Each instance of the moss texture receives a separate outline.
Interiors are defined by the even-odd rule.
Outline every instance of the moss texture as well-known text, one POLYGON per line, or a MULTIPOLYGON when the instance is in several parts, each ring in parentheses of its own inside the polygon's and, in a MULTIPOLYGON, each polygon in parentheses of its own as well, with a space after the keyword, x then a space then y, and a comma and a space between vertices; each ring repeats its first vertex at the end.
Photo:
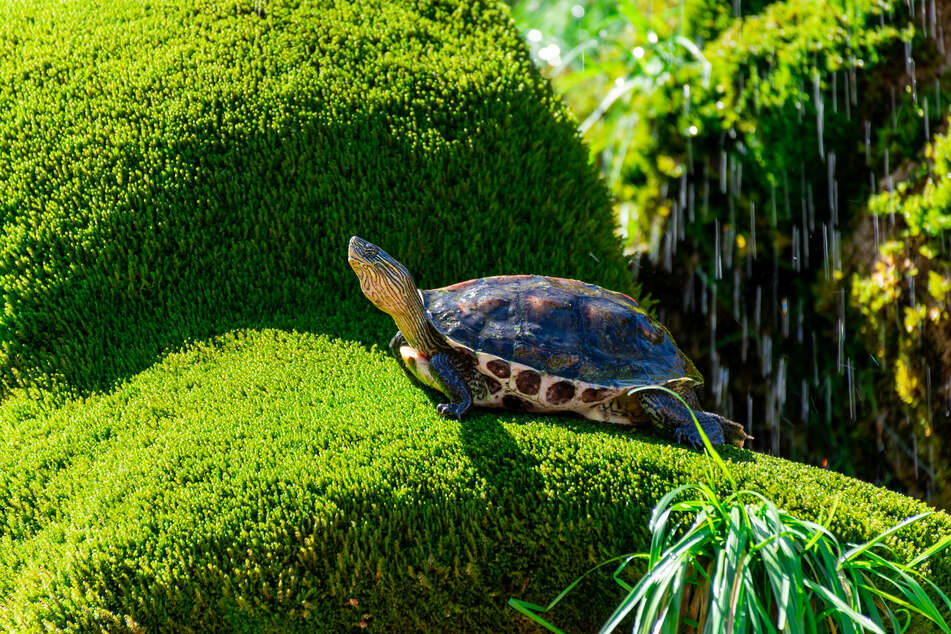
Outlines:
MULTIPOLYGON (((75 0, 0 5, 0 137, 0 283, 6 308, 0 316, 0 365, 8 392, 0 410, 0 628, 12 631, 339 631, 362 626, 388 631, 502 631, 521 624, 506 598, 546 599, 590 565, 612 554, 646 547, 649 508, 672 486, 696 479, 707 465, 701 455, 663 441, 573 419, 481 413, 462 423, 440 420, 430 402, 380 349, 394 327, 365 301, 345 261, 346 240, 356 232, 401 258, 426 287, 491 273, 534 272, 577 277, 625 291, 629 284, 607 201, 568 117, 531 66, 501 4, 476 2, 356 3, 231 2, 115 2, 98 6, 75 0), (21 387, 38 384, 66 389, 43 401, 21 387), (157 362, 163 349, 199 340, 157 362)), ((838 494, 844 501, 831 525, 844 539, 861 540, 924 507, 852 479, 739 450, 727 450, 740 484, 768 493, 791 511, 815 518, 838 494)), ((615 594, 596 582, 584 598, 553 617, 567 627, 585 627, 608 611, 615 594)), ((951 519, 941 513, 892 541, 902 553, 926 546, 951 529, 951 519)), ((937 563, 935 578, 947 588, 951 570, 947 558, 937 563)))
MULTIPOLYGON (((648 547, 647 521, 652 505, 673 486, 698 479, 708 466, 704 456, 661 440, 571 418, 482 413, 460 423, 437 418, 432 404, 382 351, 320 335, 273 331, 240 332, 174 355, 113 391, 44 413, 36 403, 12 398, 3 406, 0 433, 7 440, 0 452, 0 606, 0 624, 14 631, 32 631, 43 623, 90 632, 119 624, 148 631, 341 631, 363 622, 385 631, 510 631, 522 618, 504 604, 509 596, 545 601, 589 566, 610 555, 648 547)), ((726 450, 740 485, 762 491, 793 512, 815 518, 841 498, 832 526, 844 539, 858 541, 926 507, 922 504, 844 476, 740 450, 726 450)), ((602 578, 553 616, 560 625, 582 632, 610 613, 611 583, 602 578)), ((925 546, 951 530, 951 518, 941 513, 902 533, 893 544, 903 553, 925 546)), ((948 588, 951 559, 943 558, 934 578, 948 588)))
POLYGON ((351 234, 360 234, 399 256, 425 285, 435 286, 485 274, 517 271, 579 276, 622 290, 630 284, 612 232, 609 200, 577 139, 576 128, 533 67, 502 4, 476 1, 322 3, 269 0, 256 12, 254 1, 119 1, 101 5, 71 0, 2 4, 0 12, 0 284, 5 309, 0 316, 0 379, 9 386, 55 382, 86 393, 148 366, 164 348, 239 326, 297 325, 318 330, 352 280, 341 255, 351 234))

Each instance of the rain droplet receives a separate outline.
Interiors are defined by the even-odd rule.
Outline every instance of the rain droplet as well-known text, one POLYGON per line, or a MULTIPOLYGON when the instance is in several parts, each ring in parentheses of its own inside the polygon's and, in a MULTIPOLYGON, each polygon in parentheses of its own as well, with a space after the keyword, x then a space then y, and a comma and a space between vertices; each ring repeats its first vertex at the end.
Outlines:
POLYGON ((867 120, 864 122, 865 138, 865 152, 866 164, 871 165, 870 143, 871 137, 871 122, 867 120))
POLYGON ((746 430, 748 434, 752 434, 752 427, 753 405, 753 399, 750 393, 747 392, 746 400, 747 408, 747 415, 746 430))
POLYGON ((788 307, 788 299, 784 296, 781 301, 781 316, 782 330, 784 337, 788 337, 789 330, 788 307))
POLYGON ((801 398, 800 402, 801 412, 801 421, 808 421, 808 416, 809 412, 808 405, 808 382, 804 379, 801 380, 801 398))
POLYGON ((718 218, 715 222, 715 242, 714 246, 715 258, 715 272, 714 279, 721 279, 722 275, 722 253, 720 247, 720 227, 718 218))
POLYGON ((755 295, 754 322, 757 332, 761 326, 761 316, 762 294, 762 287, 758 285, 756 286, 755 295))
POLYGON ((847 378, 848 388, 849 406, 850 420, 855 420, 855 390, 853 372, 853 367, 850 358, 847 364, 847 378))

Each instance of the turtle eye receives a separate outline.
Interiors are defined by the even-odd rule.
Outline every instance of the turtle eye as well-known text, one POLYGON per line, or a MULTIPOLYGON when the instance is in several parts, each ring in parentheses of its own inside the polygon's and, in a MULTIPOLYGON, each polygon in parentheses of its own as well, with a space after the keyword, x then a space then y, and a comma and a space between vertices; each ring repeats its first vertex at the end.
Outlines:
POLYGON ((377 257, 378 253, 378 248, 374 245, 371 244, 366 247, 364 251, 364 255, 368 258, 373 259, 377 257))

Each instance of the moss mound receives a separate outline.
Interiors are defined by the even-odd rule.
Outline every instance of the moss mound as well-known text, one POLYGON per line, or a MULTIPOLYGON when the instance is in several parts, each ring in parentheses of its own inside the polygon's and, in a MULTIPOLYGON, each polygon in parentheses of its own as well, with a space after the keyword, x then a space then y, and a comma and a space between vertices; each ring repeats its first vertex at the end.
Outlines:
MULTIPOLYGON (((0 379, 8 390, 0 415, 0 628, 16 631, 335 631, 372 625, 388 630, 500 631, 521 623, 504 602, 511 594, 541 601, 602 557, 646 547, 649 508, 672 486, 696 479, 706 464, 702 456, 662 441, 576 420, 481 413, 462 423, 440 420, 433 406, 371 342, 383 343, 394 327, 367 304, 344 260, 348 236, 359 233, 400 257, 426 287, 486 274, 520 271, 572 276, 626 291, 628 283, 605 196, 564 111, 531 66, 501 4, 463 1, 368 2, 114 2, 102 6, 67 0, 0 8, 0 192, 0 379), (80 394, 40 401, 18 388, 40 383, 80 394), (155 363, 166 348, 193 343, 155 363)), ((726 451, 741 484, 767 493, 792 511, 815 517, 842 495, 833 527, 844 539, 861 540, 924 507, 916 502, 837 475, 737 450, 726 451)), ((559 624, 582 627, 606 613, 615 593, 596 581, 585 598, 554 615, 559 624)), ((903 553, 926 546, 951 529, 951 519, 941 513, 901 534, 891 543, 903 553)), ((948 588, 951 563, 937 562, 935 580, 948 588)))
MULTIPOLYGON (((11 399, 3 406, 0 432, 6 440, 0 455, 0 603, 0 627, 29 632, 44 623, 87 631, 121 627, 149 631, 340 631, 364 622, 391 631, 510 631, 522 618, 504 604, 509 595, 545 600, 602 557, 648 547, 647 520, 651 507, 670 487, 699 478, 708 465, 702 455, 658 440, 570 418, 480 414, 461 423, 437 418, 433 406, 382 351, 318 335, 272 331, 243 331, 175 354, 110 393, 44 412, 34 402, 11 399)), ((919 503, 840 475, 739 450, 727 450, 740 485, 763 491, 794 512, 816 518, 841 496, 832 527, 846 539, 860 540, 926 507, 919 503)), ((610 613, 611 582, 601 579, 555 615, 558 623, 580 631, 610 613)), ((893 543, 901 553, 924 547, 951 530, 951 517, 940 513, 904 532, 893 543)), ((935 579, 948 589, 951 557, 937 565, 935 579)))
POLYGON ((55 382, 86 393, 149 366, 164 348, 241 326, 289 326, 318 331, 338 307, 333 300, 355 284, 343 255, 349 235, 360 234, 398 255, 425 285, 434 286, 484 274, 519 271, 578 276, 621 289, 629 284, 613 233, 608 199, 577 139, 575 127, 532 66, 503 7, 496 2, 424 0, 418 3, 269 1, 265 3, 179 0, 157 3, 123 0, 99 6, 80 0, 0 5, 0 269, 0 380, 8 386, 55 382))

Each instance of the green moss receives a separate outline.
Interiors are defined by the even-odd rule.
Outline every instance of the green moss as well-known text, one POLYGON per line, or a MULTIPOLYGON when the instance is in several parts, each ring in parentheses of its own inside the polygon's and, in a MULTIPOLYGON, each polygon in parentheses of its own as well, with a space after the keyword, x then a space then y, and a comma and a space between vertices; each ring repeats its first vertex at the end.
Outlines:
MULTIPOLYGON (((948 379, 951 363, 946 352, 951 344, 951 260, 947 248, 948 231, 951 227, 951 137, 946 133, 937 136, 925 149, 907 180, 895 183, 892 190, 870 197, 867 210, 876 216, 868 225, 874 224, 874 243, 859 252, 869 254, 858 263, 852 277, 851 304, 864 317, 863 333, 882 367, 876 378, 883 410, 895 410, 888 419, 907 435, 914 437, 919 453, 929 455, 929 467, 934 473, 933 497, 936 504, 946 507, 951 504, 951 454, 944 440, 948 433, 947 404, 951 389, 948 379)), ((918 486, 917 475, 906 468, 898 471, 899 478, 914 492, 918 486)))
POLYGON ((81 392, 103 387, 150 364, 164 348, 240 326, 290 326, 321 330, 338 297, 356 287, 342 255, 351 234, 364 235, 402 259, 424 285, 435 286, 489 273, 533 272, 576 276, 624 290, 630 283, 612 231, 610 204, 568 117, 534 69, 503 6, 495 2, 425 0, 407 5, 380 1, 318 3, 269 0, 260 16, 253 1, 121 1, 98 5, 72 0, 0 5, 0 288, 5 306, 0 316, 0 380, 8 386, 55 382, 81 392))
MULTIPOLYGON (((662 440, 572 418, 543 418, 482 412, 462 422, 440 420, 433 405, 381 350, 318 335, 272 331, 241 331, 173 355, 108 394, 71 402, 57 409, 11 398, 2 406, 0 464, 0 625, 20 632, 39 628, 42 623, 93 631, 111 622, 137 623, 147 630, 340 630, 365 620, 386 630, 509 631, 521 617, 504 605, 510 595, 546 601, 588 566, 607 556, 648 547, 646 524, 652 504, 674 485, 696 480, 708 467, 702 455, 662 440)), ((860 540, 925 507, 918 502, 836 474, 740 450, 724 451, 740 485, 767 493, 792 512, 815 518, 841 496, 832 528, 847 540, 860 540)), ((609 614, 612 582, 602 579, 556 616, 559 623, 577 630, 609 614)), ((901 534, 894 544, 902 554, 918 550, 951 531, 951 518, 940 513, 901 534)), ((948 589, 951 559, 938 561, 935 579, 948 589)))

